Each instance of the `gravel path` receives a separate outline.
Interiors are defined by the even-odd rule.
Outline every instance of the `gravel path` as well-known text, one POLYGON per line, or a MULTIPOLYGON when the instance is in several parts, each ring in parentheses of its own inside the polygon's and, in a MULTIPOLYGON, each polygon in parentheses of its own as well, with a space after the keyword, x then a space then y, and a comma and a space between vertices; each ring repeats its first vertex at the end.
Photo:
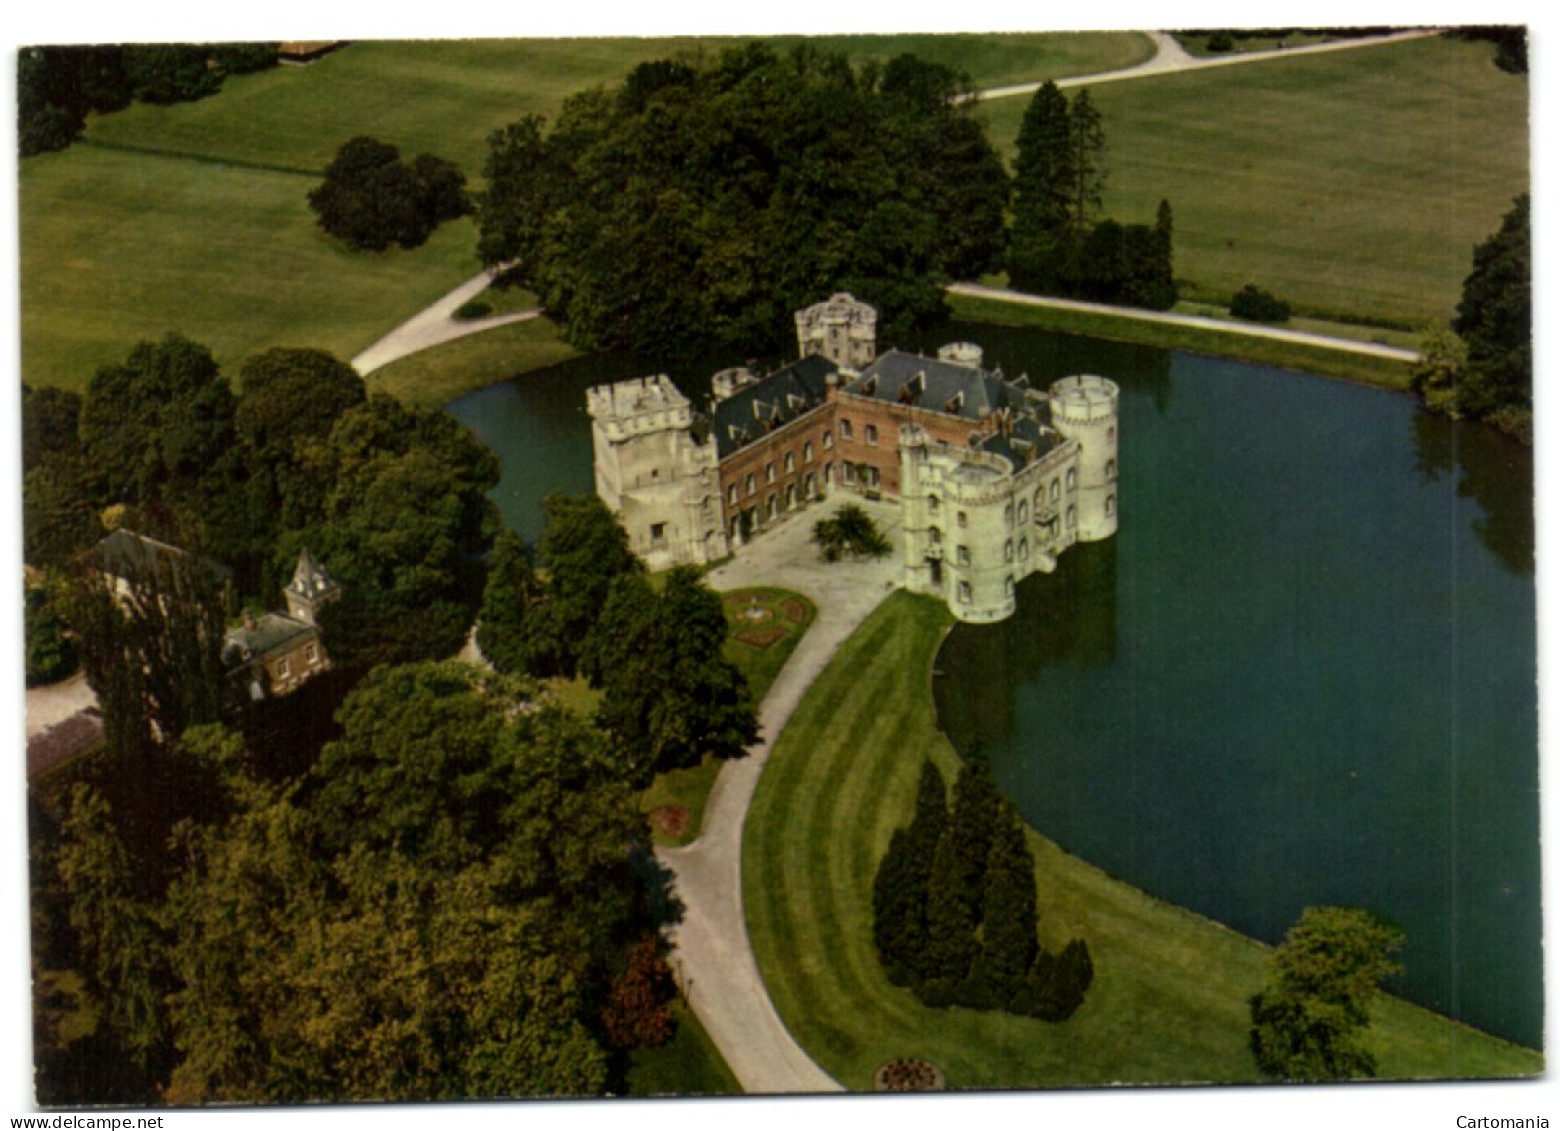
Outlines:
POLYGON ((825 503, 810 507, 737 552, 733 560, 707 575, 711 585, 722 591, 769 584, 799 591, 813 600, 819 612, 760 706, 762 741, 743 758, 724 765, 707 803, 701 837, 689 846, 658 849, 657 856, 676 873, 678 894, 686 906, 685 918, 671 934, 676 950, 673 964, 686 997, 745 1091, 751 1094, 839 1092, 843 1087, 814 1063, 789 1034, 769 998, 751 948, 742 903, 742 832, 748 808, 772 746, 805 692, 845 640, 899 582, 898 553, 881 561, 822 564, 809 540, 813 522, 848 500, 864 507, 889 538, 897 543, 898 509, 895 504, 866 502, 838 492, 825 503))
POLYGON ((458 320, 453 317, 455 311, 486 289, 502 265, 474 276, 422 311, 388 333, 353 359, 351 365, 363 376, 404 356, 432 346, 502 325, 533 319, 541 314, 540 308, 476 319, 458 320))
POLYGON ((1417 361, 1420 355, 1417 351, 1375 343, 1338 338, 1309 332, 1217 319, 1199 315, 1177 314, 1048 297, 970 283, 954 283, 945 288, 951 293, 1027 305, 1117 316, 1152 322, 1289 342, 1407 362, 1417 361))

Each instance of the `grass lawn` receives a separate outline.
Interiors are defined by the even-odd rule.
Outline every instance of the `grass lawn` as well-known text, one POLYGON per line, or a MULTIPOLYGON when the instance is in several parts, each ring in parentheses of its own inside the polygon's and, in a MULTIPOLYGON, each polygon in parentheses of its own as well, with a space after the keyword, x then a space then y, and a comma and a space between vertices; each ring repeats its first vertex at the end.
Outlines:
MULTIPOLYGON (((1108 143, 1105 211, 1124 222, 1152 223, 1159 200, 1168 198, 1174 211, 1176 271, 1185 298, 1223 303, 1247 281, 1290 301, 1300 313, 1417 327, 1453 313, 1475 244, 1495 232, 1511 201, 1529 185, 1528 83, 1493 66, 1491 45, 1430 39, 1100 85, 1090 93, 1103 118, 1108 143)), ((1028 98, 983 103, 980 112, 994 141, 1011 155, 1028 98)))
MULTIPOLYGON (((84 144, 20 162, 19 196, 23 376, 29 383, 83 389, 99 366, 123 360, 136 343, 176 330, 209 346, 230 372, 248 354, 278 345, 319 347, 346 359, 477 271, 474 228, 468 221, 442 227, 425 248, 380 254, 348 252, 319 233, 305 198, 343 140, 365 132, 398 145, 408 155, 431 151, 456 162, 477 185, 490 132, 533 112, 554 117, 565 98, 576 90, 619 79, 639 62, 700 49, 697 39, 575 39, 358 42, 313 64, 230 78, 217 97, 168 107, 141 105, 90 120, 84 144)), ((961 65, 985 84, 1025 77, 1082 73, 1132 64, 1149 53, 1147 38, 1131 33, 1052 34, 1020 36, 833 37, 817 43, 882 60, 907 49, 961 65)), ((706 39, 705 51, 735 41, 706 39)))
POLYGON ((683 1097, 707 1095, 741 1095, 742 1089, 702 1025, 680 996, 672 1006, 678 1029, 672 1041, 661 1047, 634 1050, 628 1076, 629 1093, 636 1097, 683 1097))
MULTIPOLYGON (((723 653, 746 677, 755 704, 760 703, 817 613, 814 604, 803 595, 779 588, 756 588, 722 592, 730 632, 723 653)), ((691 843, 701 833, 703 809, 723 763, 707 755, 699 766, 662 773, 641 797, 641 810, 651 814, 653 834, 656 844, 679 845, 691 843)))
MULTIPOLYGON (((1097 976, 1088 998, 1075 1017, 1059 1025, 997 1013, 930 1009, 884 979, 869 938, 872 876, 894 828, 909 822, 921 762, 932 758, 952 782, 957 757, 936 725, 928 683, 936 649, 952 619, 935 600, 901 593, 891 596, 847 642, 801 703, 773 751, 747 819, 744 843, 743 893, 754 949, 776 1007, 791 1032, 820 1065, 851 1090, 869 1090, 874 1068, 894 1056, 920 1056, 942 1067, 952 1088, 1001 1088, 1173 1082, 1252 1082, 1258 1079, 1246 1043, 1248 997, 1265 983, 1265 947, 1199 916, 1159 901, 1097 870, 1034 833, 1042 941, 1054 949, 1076 934, 1089 943, 1097 976)), ((1383 1078, 1522 1076, 1542 1071, 1541 1055, 1486 1036, 1393 999, 1377 1009, 1374 1042, 1383 1078)))

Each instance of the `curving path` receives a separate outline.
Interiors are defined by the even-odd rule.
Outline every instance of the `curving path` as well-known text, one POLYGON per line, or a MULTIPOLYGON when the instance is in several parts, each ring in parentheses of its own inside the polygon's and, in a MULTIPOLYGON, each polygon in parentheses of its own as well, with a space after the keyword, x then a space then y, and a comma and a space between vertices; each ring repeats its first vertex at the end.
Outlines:
POLYGON ((455 311, 485 290, 495 276, 506 264, 484 271, 463 283, 428 307, 389 332, 353 359, 351 365, 363 376, 404 356, 432 346, 502 325, 532 319, 542 314, 540 308, 468 320, 458 320, 453 317, 455 311))
POLYGON ((838 491, 829 501, 807 508, 744 548, 729 562, 707 575, 713 587, 724 590, 772 584, 801 592, 813 600, 819 612, 760 706, 761 741, 743 758, 724 765, 707 802, 701 837, 686 847, 657 849, 657 857, 676 874, 676 889, 687 910, 671 936, 675 947, 674 967, 685 996, 746 1092, 756 1094, 839 1092, 844 1088, 814 1063, 789 1034, 770 1000, 751 948, 742 902, 742 832, 747 812, 773 743, 810 685, 857 626, 899 584, 898 554, 881 561, 822 564, 809 539, 813 522, 848 500, 864 507, 892 541, 900 528, 897 505, 857 499, 838 491))

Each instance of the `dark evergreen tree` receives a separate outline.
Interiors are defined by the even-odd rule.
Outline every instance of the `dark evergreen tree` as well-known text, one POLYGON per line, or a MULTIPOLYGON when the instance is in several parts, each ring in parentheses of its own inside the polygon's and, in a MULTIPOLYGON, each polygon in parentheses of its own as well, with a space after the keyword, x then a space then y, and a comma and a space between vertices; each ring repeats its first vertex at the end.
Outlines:
POLYGON ((1026 110, 1019 132, 1014 167, 1014 202, 1008 264, 1011 285, 1017 289, 1040 293, 1055 293, 1072 257, 1071 192, 1075 179, 1068 101, 1054 82, 1048 81, 1037 91, 1026 110))
POLYGON ((1038 949, 1036 932, 1037 912, 1033 857, 1025 838, 1022 824, 1009 803, 1002 801, 994 828, 982 888, 981 951, 972 964, 963 999, 975 1008, 998 1009, 1006 1007, 1024 983, 1038 949))
POLYGON ((1094 104, 1087 89, 1081 89, 1074 99, 1069 111, 1068 129, 1072 156, 1071 171, 1073 180, 1070 195, 1070 221, 1075 239, 1080 238, 1102 205, 1104 188, 1107 178, 1105 160, 1106 142, 1102 117, 1094 104))
POLYGON ((1093 980, 1093 964, 1086 944, 1079 938, 1068 943, 1058 955, 1053 955, 1042 949, 1037 952, 1034 965, 1009 1006, 1013 1012, 1052 1022, 1066 1021, 1080 1007, 1093 980))
POLYGON ((874 944, 889 981, 898 986, 913 986, 917 980, 913 966, 925 944, 925 909, 926 887, 924 882, 917 886, 908 830, 895 829, 875 875, 873 890, 873 934, 874 944))
POLYGON ((573 675, 587 640, 610 595, 613 584, 620 574, 643 571, 643 567, 630 549, 626 532, 598 496, 551 494, 543 502, 545 526, 537 547, 539 572, 544 575, 546 602, 537 615, 536 642, 556 664, 556 674, 573 675))

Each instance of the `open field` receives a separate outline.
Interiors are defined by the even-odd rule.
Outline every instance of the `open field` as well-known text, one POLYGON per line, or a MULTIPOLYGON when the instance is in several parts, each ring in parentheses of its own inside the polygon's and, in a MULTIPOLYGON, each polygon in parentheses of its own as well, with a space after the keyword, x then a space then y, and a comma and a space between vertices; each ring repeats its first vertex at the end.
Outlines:
MULTIPOLYGON (((900 593, 893 596, 858 630, 807 694, 771 755, 748 818, 744 843, 743 892, 754 949, 776 1007, 794 1036, 822 1067, 851 1089, 870 1089, 873 1069, 893 1056, 922 1056, 943 1068, 953 1088, 1037 1087, 1135 1082, 1252 1082, 1258 1078, 1246 1045, 1247 998, 1265 982, 1263 946, 1185 910, 1159 902, 1033 835, 1043 942, 1054 950, 1075 934, 1088 940, 1096 980, 1081 1011, 1060 1026, 999 1013, 930 1009, 884 979, 870 941, 872 875, 893 829, 909 820, 921 762, 932 758, 952 782, 958 759, 936 725, 928 683, 937 646, 951 621, 941 603, 900 593)), ((1374 1039, 1383 1078, 1518 1076, 1541 1072, 1543 1058, 1396 1000, 1378 1006, 1374 1039)))
MULTIPOLYGON (((1152 223, 1159 199, 1169 199, 1174 210, 1176 270, 1183 298, 1223 302, 1249 281, 1292 302, 1299 313, 1419 328, 1434 317, 1450 317, 1471 264, 1472 246, 1497 230, 1501 217, 1528 182, 1528 82, 1494 67, 1490 45, 1427 39, 1377 47, 1101 85, 1090 94, 1103 116, 1108 145, 1105 211, 1123 221, 1152 223)), ((1027 98, 983 103, 980 110, 994 142, 1011 155, 1027 98)))
MULTIPOLYGON (((175 329, 211 347, 225 368, 271 345, 314 345, 347 359, 477 270, 474 227, 468 222, 443 226, 424 249, 352 254, 319 233, 305 198, 341 142, 365 132, 397 144, 407 155, 431 151, 456 162, 477 183, 489 132, 533 112, 553 116, 569 93, 619 79, 640 61, 698 49, 698 39, 459 40, 356 43, 306 68, 287 67, 230 79, 215 98, 167 107, 141 105, 91 120, 84 144, 21 162, 19 194, 23 375, 28 382, 82 389, 99 366, 122 360, 135 344, 175 329)), ((1072 35, 835 37, 817 43, 882 60, 907 49, 959 64, 987 84, 1028 76, 1083 73, 1136 63, 1152 50, 1145 37, 1127 32, 1072 35)), ((704 40, 706 51, 734 41, 704 40)), ((512 364, 494 380, 524 367, 512 364)))

